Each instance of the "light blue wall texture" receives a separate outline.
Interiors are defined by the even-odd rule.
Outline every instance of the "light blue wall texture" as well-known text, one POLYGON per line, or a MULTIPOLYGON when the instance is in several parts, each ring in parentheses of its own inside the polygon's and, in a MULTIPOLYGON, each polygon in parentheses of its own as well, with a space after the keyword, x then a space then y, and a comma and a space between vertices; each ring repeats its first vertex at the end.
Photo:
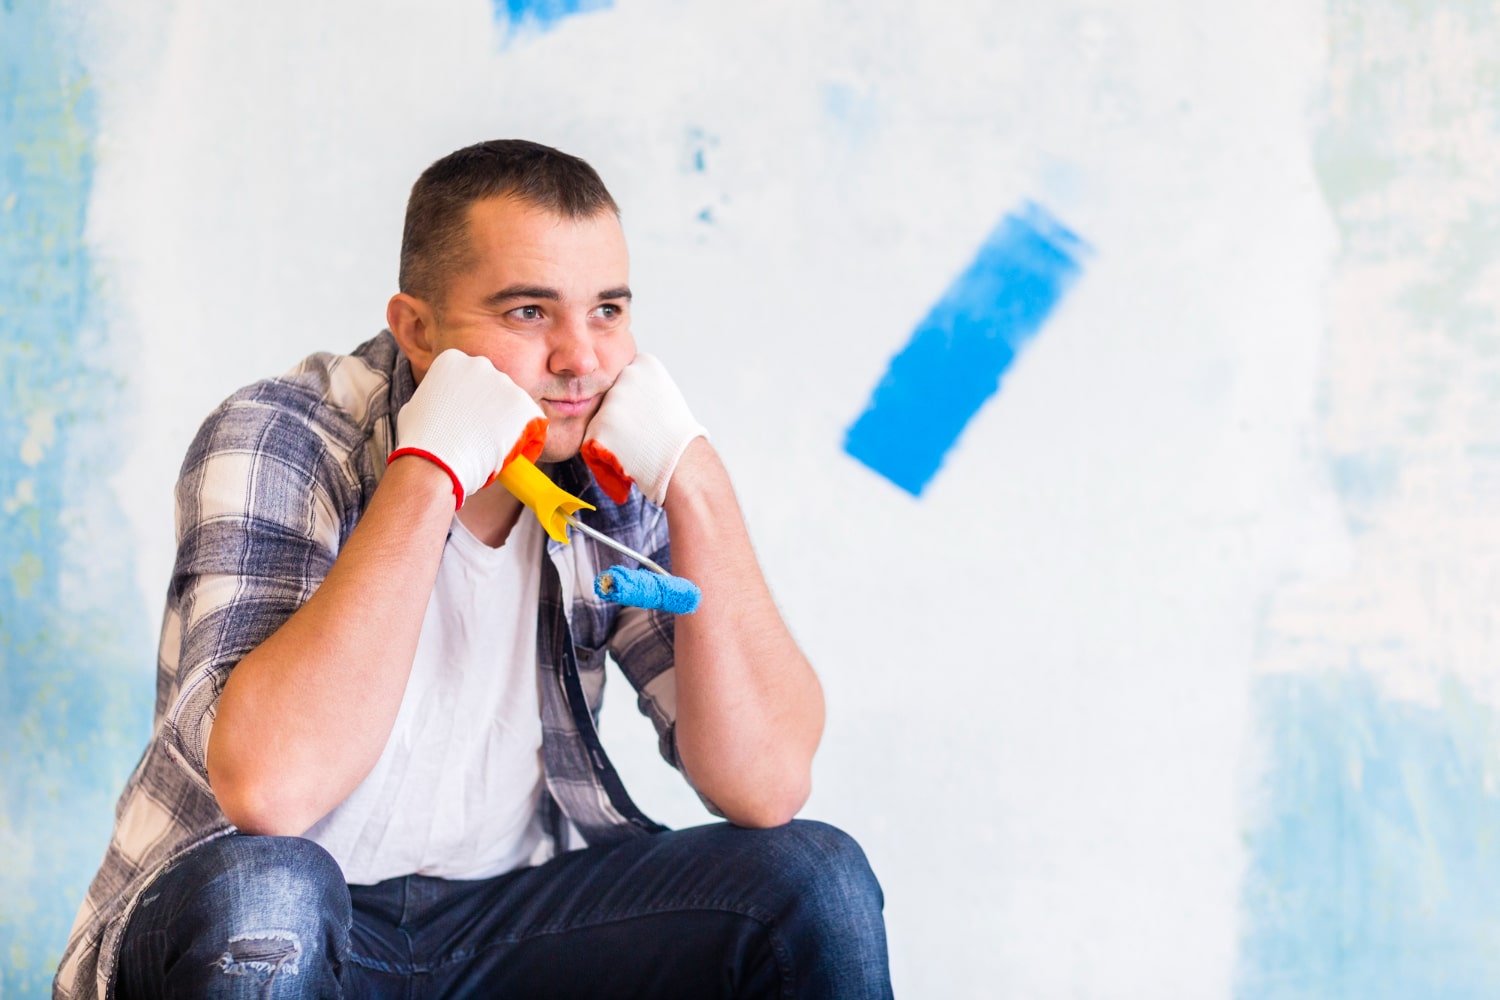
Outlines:
MULTIPOLYGON (((641 345, 664 357, 730 464, 778 602, 825 681, 830 718, 806 815, 842 824, 862 841, 884 883, 897 993, 917 997, 1486 997, 1500 995, 1500 628, 1500 58, 1495 5, 1461 0, 1284 0, 1223 6, 1176 0, 709 5, 670 0, 214 5, 6 0, 0 14, 0 998, 40 997, 108 835, 113 799, 149 734, 157 618, 172 556, 171 482, 195 425, 223 395, 316 349, 346 350, 378 330, 391 292, 405 190, 430 160, 479 138, 525 135, 586 156, 624 206, 641 345)), ((693 795, 657 761, 649 728, 618 690, 604 713, 605 740, 646 808, 674 826, 707 820, 693 795)))
POLYGON ((110 323, 106 284, 84 238, 97 156, 98 101, 69 16, 44 4, 19 4, 0 13, 0 406, 0 817, 0 996, 42 996, 81 895, 80 875, 98 864, 115 795, 141 750, 140 735, 150 720, 149 651, 152 611, 131 576, 132 546, 122 543, 123 513, 107 481, 122 469, 122 444, 131 420, 127 334, 110 323))

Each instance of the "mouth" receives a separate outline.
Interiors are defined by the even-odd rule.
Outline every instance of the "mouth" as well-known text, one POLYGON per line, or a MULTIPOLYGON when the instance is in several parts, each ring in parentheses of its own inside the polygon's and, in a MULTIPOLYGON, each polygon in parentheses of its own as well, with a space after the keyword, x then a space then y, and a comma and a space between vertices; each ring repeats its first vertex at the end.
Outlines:
POLYGON ((592 396, 580 399, 558 398, 543 398, 540 403, 558 417, 563 418, 573 417, 586 414, 596 401, 598 396, 592 396))

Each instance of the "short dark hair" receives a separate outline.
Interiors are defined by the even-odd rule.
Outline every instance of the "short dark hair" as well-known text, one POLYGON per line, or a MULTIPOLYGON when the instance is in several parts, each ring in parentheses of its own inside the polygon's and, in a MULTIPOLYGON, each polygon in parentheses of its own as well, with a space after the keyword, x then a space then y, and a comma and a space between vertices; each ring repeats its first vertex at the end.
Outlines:
POLYGON ((398 277, 399 291, 427 301, 440 311, 447 279, 472 263, 467 230, 467 211, 474 202, 507 194, 568 219, 588 218, 607 210, 618 216, 619 209, 595 170, 584 160, 534 142, 510 139, 481 142, 453 152, 429 166, 412 187, 405 216, 398 277))

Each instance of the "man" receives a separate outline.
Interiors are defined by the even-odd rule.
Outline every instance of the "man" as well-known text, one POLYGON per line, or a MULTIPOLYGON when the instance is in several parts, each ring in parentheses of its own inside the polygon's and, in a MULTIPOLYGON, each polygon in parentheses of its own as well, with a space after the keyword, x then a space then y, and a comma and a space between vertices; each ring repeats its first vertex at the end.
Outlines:
POLYGON ((121 798, 114 838, 82 908, 54 988, 58 997, 379 996, 888 996, 880 890, 858 847, 837 829, 792 819, 805 801, 824 716, 820 685, 773 607, 721 462, 660 362, 635 352, 627 254, 615 204, 587 163, 535 143, 497 140, 458 151, 427 169, 412 190, 388 330, 347 356, 314 355, 288 375, 241 390, 206 420, 187 456, 177 492, 179 550, 163 629, 154 738, 121 798), (603 603, 592 595, 592 577, 613 559, 587 539, 556 544, 493 476, 518 454, 539 460, 560 486, 599 507, 584 519, 702 587, 701 609, 687 617, 603 603), (661 751, 726 823, 667 833, 633 807, 595 733, 606 650, 618 661, 659 731, 661 751))

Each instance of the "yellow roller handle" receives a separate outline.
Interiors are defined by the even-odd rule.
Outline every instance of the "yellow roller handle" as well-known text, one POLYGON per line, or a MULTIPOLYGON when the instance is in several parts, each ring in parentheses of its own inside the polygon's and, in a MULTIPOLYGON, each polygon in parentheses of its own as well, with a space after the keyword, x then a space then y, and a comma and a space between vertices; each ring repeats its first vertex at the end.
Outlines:
POLYGON ((502 485, 534 513, 549 536, 556 541, 567 544, 567 517, 580 509, 596 510, 594 506, 562 490, 522 454, 509 462, 496 477, 502 485))

